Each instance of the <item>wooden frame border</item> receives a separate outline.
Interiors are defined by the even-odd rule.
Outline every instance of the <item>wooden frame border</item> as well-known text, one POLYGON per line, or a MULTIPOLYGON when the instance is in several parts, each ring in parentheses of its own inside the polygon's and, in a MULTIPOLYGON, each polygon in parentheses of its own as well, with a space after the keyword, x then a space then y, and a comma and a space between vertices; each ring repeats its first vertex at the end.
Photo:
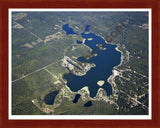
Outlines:
POLYGON ((107 1, 103 0, 71 0, 47 1, 34 0, 30 1, 24 0, 16 0, 12 1, 6 0, 0 0, 0 128, 26 128, 31 127, 35 128, 36 127, 41 128, 45 127, 46 128, 56 127, 65 128, 70 127, 68 128, 77 127, 82 128, 86 127, 88 128, 93 127, 97 128, 102 127, 106 128, 107 127, 117 127, 121 128, 126 127, 145 127, 143 128, 152 127, 156 128, 160 127, 160 110, 159 112, 160 104, 160 92, 159 94, 160 88, 160 70, 159 66, 160 62, 159 43, 158 36, 160 36, 159 32, 160 28, 160 21, 159 17, 160 15, 159 11, 160 7, 160 0, 136 0, 132 1, 126 0, 111 0, 107 1), (9 42, 8 35, 8 8, 151 8, 152 10, 152 120, 9 120, 8 117, 8 60, 8 40, 9 42))

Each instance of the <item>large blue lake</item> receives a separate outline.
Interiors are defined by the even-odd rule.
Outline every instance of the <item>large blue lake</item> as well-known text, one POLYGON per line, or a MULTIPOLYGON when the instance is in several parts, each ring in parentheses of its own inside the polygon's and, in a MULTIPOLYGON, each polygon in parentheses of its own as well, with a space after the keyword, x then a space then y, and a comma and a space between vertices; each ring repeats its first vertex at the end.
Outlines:
MULTIPOLYGON (((107 82, 107 80, 112 73, 112 71, 113 67, 118 65, 119 63, 120 65, 121 57, 121 53, 114 49, 118 46, 111 44, 106 44, 104 39, 101 37, 93 33, 86 33, 84 32, 80 35, 85 39, 86 39, 84 43, 94 51, 99 51, 97 56, 93 57, 88 60, 90 64, 91 63, 93 63, 97 66, 92 68, 88 71, 86 75, 82 76, 77 76, 70 73, 64 75, 64 78, 68 80, 67 85, 72 91, 77 91, 84 87, 84 86, 88 86, 90 92, 90 96, 92 97, 96 96, 97 92, 99 88, 104 88, 102 89, 106 90, 108 96, 112 94, 112 89, 111 85, 107 82), (101 50, 95 45, 98 44, 104 44, 102 45, 106 48, 105 50, 101 50), (104 80, 105 82, 103 86, 98 86, 97 83, 100 80, 104 80), (69 78, 71 77, 67 77, 71 75, 72 75, 72 79, 70 81, 69 78), (88 38, 92 38, 92 40, 88 40, 88 38)), ((76 60, 84 62, 84 58, 80 57, 76 60)))

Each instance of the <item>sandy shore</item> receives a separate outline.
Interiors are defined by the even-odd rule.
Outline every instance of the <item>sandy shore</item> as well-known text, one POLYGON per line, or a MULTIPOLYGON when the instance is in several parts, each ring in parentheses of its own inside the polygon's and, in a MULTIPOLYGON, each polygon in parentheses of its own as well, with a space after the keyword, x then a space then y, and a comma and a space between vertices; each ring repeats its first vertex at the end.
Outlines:
POLYGON ((71 89, 66 85, 65 84, 65 88, 67 88, 69 92, 73 93, 73 91, 71 91, 71 89))
POLYGON ((103 86, 104 82, 103 80, 100 80, 96 83, 100 86, 103 86))
MULTIPOLYGON (((116 76, 120 75, 120 72, 114 69, 115 68, 119 67, 122 63, 123 61, 123 52, 118 49, 118 44, 116 48, 115 49, 115 50, 121 53, 121 59, 120 64, 114 67, 113 66, 112 74, 107 80, 111 85, 113 90, 115 89, 113 88, 117 85, 116 84, 114 81, 116 76)), ((113 44, 112 42, 111 44, 113 44)))
POLYGON ((89 86, 86 86, 84 87, 80 90, 85 90, 89 95, 90 93, 88 87, 89 86))
POLYGON ((89 41, 93 40, 93 38, 88 38, 89 41))
MULTIPOLYGON (((105 91, 103 88, 99 88, 95 97, 99 97, 103 98, 103 94, 99 91, 105 91)), ((106 92, 106 93, 107 93, 108 92, 106 92)))
POLYGON ((84 45, 86 39, 83 39, 82 43, 83 42, 84 45))
POLYGON ((91 32, 84 32, 85 34, 89 34, 91 32))
POLYGON ((58 80, 53 83, 55 84, 62 83, 58 80))
POLYGON ((113 88, 117 85, 116 84, 114 81, 116 76, 121 75, 119 74, 121 73, 116 70, 112 70, 112 74, 107 80, 107 82, 111 84, 113 90, 115 89, 113 88))
POLYGON ((122 64, 123 60, 123 52, 118 49, 118 44, 117 47, 115 49, 119 52, 121 53, 121 60, 119 65, 115 66, 116 67, 120 66, 122 64))

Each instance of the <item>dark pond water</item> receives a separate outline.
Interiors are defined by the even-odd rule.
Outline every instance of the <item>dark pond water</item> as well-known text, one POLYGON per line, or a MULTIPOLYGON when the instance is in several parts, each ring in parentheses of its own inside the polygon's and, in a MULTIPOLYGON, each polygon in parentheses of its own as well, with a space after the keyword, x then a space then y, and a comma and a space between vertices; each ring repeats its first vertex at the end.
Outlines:
POLYGON ((60 91, 54 91, 50 93, 45 96, 44 101, 47 105, 53 105, 54 103, 55 98, 59 92, 60 91))
POLYGON ((85 28, 86 26, 85 31, 89 31, 90 25, 86 25, 85 28))
POLYGON ((85 106, 83 107, 88 107, 92 106, 92 102, 90 101, 89 101, 83 105, 85 106))
MULTIPOLYGON (((93 33, 89 33, 87 34, 83 32, 81 35, 84 39, 86 39, 84 43, 86 45, 92 49, 92 52, 98 53, 98 55, 89 59, 89 63, 93 63, 97 66, 92 68, 87 72, 87 74, 83 76, 78 76, 71 74, 71 71, 69 74, 65 74, 63 77, 67 80, 67 85, 71 90, 76 92, 85 86, 88 86, 90 92, 90 96, 93 97, 95 97, 99 88, 104 88, 102 89, 106 90, 108 96, 112 94, 112 89, 111 85, 107 82, 107 80, 112 73, 112 71, 113 67, 118 65, 120 63, 121 57, 121 53, 114 49, 118 46, 111 44, 106 44, 104 39, 101 37, 93 33), (101 50, 95 45, 98 44, 103 44, 103 46, 107 49, 105 50, 101 50), (104 80, 105 82, 103 86, 98 86, 97 83, 100 80, 104 80), (88 38, 92 38, 92 40, 88 40, 88 38), (71 76, 73 77, 70 77, 71 76)), ((80 57, 76 60, 83 62, 84 62, 85 59, 81 57, 80 57)))
POLYGON ((76 94, 75 99, 74 97, 73 103, 77 103, 81 95, 80 94, 76 94))
POLYGON ((84 42, 80 41, 77 40, 76 42, 79 44, 82 44, 84 42))
POLYGON ((69 27, 69 24, 65 24, 65 26, 64 24, 62 29, 66 32, 66 35, 73 34, 78 34, 74 32, 72 28, 69 27))

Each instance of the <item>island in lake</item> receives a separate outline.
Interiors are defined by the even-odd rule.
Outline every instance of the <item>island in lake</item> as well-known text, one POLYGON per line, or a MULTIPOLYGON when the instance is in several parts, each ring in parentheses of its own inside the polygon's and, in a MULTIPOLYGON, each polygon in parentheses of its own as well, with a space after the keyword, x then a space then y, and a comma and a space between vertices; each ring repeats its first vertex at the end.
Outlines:
POLYGON ((11 101, 12 115, 149 115, 149 78, 148 74, 149 70, 148 56, 149 52, 148 45, 148 12, 144 11, 136 12, 57 12, 27 12, 12 11, 12 20, 11 24, 12 38, 12 65, 12 72, 11 91, 12 97, 11 101))

